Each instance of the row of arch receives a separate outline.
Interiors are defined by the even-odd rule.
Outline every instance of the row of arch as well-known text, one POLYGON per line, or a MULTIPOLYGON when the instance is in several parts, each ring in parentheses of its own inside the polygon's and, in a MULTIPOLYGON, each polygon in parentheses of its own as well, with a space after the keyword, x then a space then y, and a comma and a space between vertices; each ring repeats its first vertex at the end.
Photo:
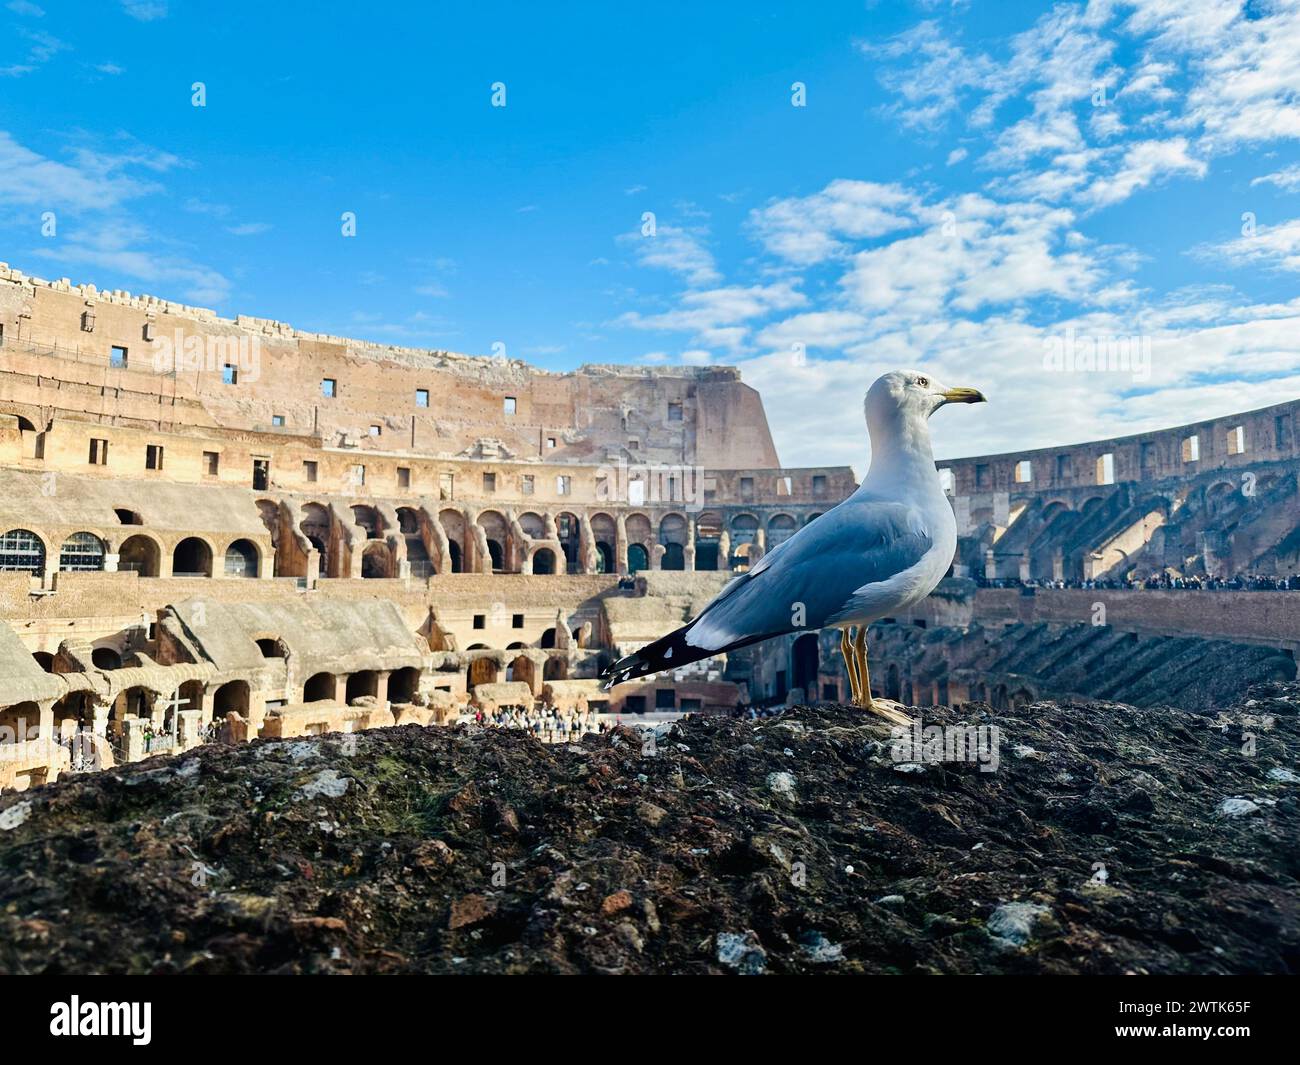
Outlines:
MULTIPOLYGON (((39 576, 45 572, 47 556, 46 542, 32 530, 16 528, 6 531, 0 538, 0 571, 27 572, 39 576)), ((105 569, 108 552, 106 543, 92 532, 77 532, 66 538, 60 548, 58 569, 62 572, 97 572, 105 569)), ((118 570, 135 570, 143 576, 158 577, 163 548, 153 536, 138 533, 126 539, 119 547, 117 566, 118 570)), ((172 576, 213 576, 214 548, 202 537, 191 536, 178 541, 172 551, 172 576)), ((256 578, 259 573, 261 552, 251 540, 241 538, 233 541, 227 546, 222 559, 223 574, 228 577, 256 578)))
MULTIPOLYGON (((657 534, 649 517, 639 512, 626 516, 626 567, 631 574, 650 568, 654 545, 662 546, 661 569, 685 570, 688 546, 694 545, 696 569, 719 569, 724 538, 729 546, 726 568, 743 567, 764 551, 779 545, 799 530, 799 520, 789 513, 774 514, 765 523, 752 513, 734 514, 725 525, 717 511, 698 514, 692 531, 687 515, 672 512, 660 519, 657 534)), ((529 510, 514 520, 528 539, 559 543, 562 560, 550 546, 534 546, 527 554, 532 574, 582 573, 580 521, 576 514, 562 511, 554 517, 554 536, 541 514, 529 510)), ((351 508, 356 525, 366 533, 361 566, 361 577, 396 577, 394 559, 377 507, 358 503, 351 508)), ((0 536, 0 571, 44 574, 49 551, 45 539, 32 530, 14 527, 0 536)), ((492 571, 507 571, 511 557, 527 548, 516 541, 511 522, 498 510, 484 510, 474 523, 483 533, 492 571)), ((69 535, 59 548, 59 571, 94 572, 105 570, 109 552, 107 543, 93 532, 81 531, 69 535)), ((119 546, 116 568, 153 578, 162 575, 163 543, 151 533, 140 532, 126 538, 119 546)), ((171 575, 181 577, 215 577, 218 550, 206 537, 185 536, 171 550, 171 575)), ((331 566, 330 514, 321 503, 305 504, 299 530, 320 554, 319 576, 342 576, 339 565, 331 566)), ((422 577, 438 571, 421 534, 418 512, 404 506, 396 511, 413 576, 422 577)), ((618 571, 617 523, 612 515, 602 512, 589 516, 597 574, 618 571)), ((446 566, 452 572, 463 572, 471 535, 463 512, 446 508, 437 515, 446 539, 446 566)), ((256 578, 261 571, 262 551, 251 539, 237 538, 228 545, 218 561, 225 577, 256 578)))

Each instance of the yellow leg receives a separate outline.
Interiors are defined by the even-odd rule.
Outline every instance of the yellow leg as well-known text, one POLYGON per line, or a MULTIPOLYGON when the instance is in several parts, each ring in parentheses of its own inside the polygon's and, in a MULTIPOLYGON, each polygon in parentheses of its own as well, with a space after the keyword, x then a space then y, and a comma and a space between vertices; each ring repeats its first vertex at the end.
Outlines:
POLYGON ((856 629, 853 642, 853 650, 859 682, 859 697, 856 702, 857 707, 869 708, 872 698, 866 653, 866 644, 867 626, 863 625, 856 629))
POLYGON ((851 632, 849 628, 841 629, 841 652, 844 660, 846 672, 850 683, 852 703, 859 706, 860 689, 852 642, 851 632))
POLYGON ((871 692, 867 653, 866 626, 860 626, 857 631, 853 647, 862 698, 854 704, 897 725, 911 725, 911 719, 905 712, 901 704, 891 700, 874 698, 871 692))

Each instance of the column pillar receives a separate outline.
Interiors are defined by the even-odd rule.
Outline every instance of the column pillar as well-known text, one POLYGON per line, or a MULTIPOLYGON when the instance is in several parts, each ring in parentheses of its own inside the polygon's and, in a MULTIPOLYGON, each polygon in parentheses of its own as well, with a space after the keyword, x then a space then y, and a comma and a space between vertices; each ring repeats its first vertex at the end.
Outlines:
POLYGON ((620 512, 615 515, 616 534, 615 543, 615 568, 618 575, 626 575, 628 571, 628 543, 625 516, 620 512))

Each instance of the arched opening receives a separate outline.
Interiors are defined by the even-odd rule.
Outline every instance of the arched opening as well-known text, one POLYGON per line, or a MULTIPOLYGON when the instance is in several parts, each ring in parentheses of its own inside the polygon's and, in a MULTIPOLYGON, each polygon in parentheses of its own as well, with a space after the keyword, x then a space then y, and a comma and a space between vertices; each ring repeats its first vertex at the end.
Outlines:
POLYGON ((721 515, 713 511, 707 511, 696 517, 695 569, 705 571, 714 571, 718 569, 722 524, 721 515))
POLYGON ((40 710, 35 702, 25 701, 0 710, 0 744, 14 744, 26 742, 30 738, 35 738, 40 722, 40 710))
POLYGON ((95 572, 102 571, 104 567, 105 545, 101 539, 90 532, 79 532, 71 535, 64 542, 60 551, 59 571, 85 572, 95 572))
POLYGON ((524 534, 532 540, 546 539, 545 523, 543 518, 537 512, 527 511, 517 516, 517 521, 524 534))
POLYGON ((640 513, 633 513, 625 517, 625 526, 628 548, 629 572, 633 573, 649 568, 650 562, 651 546, 654 541, 653 529, 649 517, 640 513))
POLYGON ((556 628, 550 627, 541 634, 539 645, 543 649, 556 647, 556 628))
POLYGON ((119 549, 118 571, 132 571, 143 577, 158 577, 160 572, 160 561, 161 553, 158 545, 151 537, 143 535, 133 535, 123 542, 119 549))
POLYGON ((554 552, 546 548, 540 548, 533 554, 533 574, 550 575, 555 573, 556 561, 554 552))
POLYGON ((110 671, 122 668, 122 658, 117 651, 109 647, 97 647, 92 650, 92 663, 95 668, 105 671, 110 671))
POLYGON ((463 572, 464 562, 464 546, 467 530, 464 516, 456 510, 446 509, 439 512, 438 521, 448 542, 448 552, 451 572, 456 573, 463 572))
POLYGON ((138 512, 125 508, 114 508, 114 512, 120 524, 125 525, 143 525, 142 517, 138 512))
POLYGON ((402 507, 397 510, 399 526, 406 548, 406 559, 411 577, 422 580, 436 573, 436 569, 429 555, 421 528, 419 513, 411 507, 402 507))
POLYGON ((738 514, 731 520, 731 550, 728 562, 729 568, 735 571, 746 571, 752 563, 757 552, 757 544, 759 524, 757 518, 750 514, 738 514))
POLYGON ((391 556, 386 544, 380 541, 367 544, 362 557, 361 575, 363 579, 384 579, 392 576, 391 567, 391 556))
POLYGON ((257 547, 248 539, 239 539, 232 542, 225 552, 224 570, 226 577, 241 578, 254 578, 258 577, 259 555, 257 547))
POLYGON ((308 679, 304 686, 303 703, 333 700, 335 695, 336 681, 334 674, 326 672, 321 672, 308 679))
POLYGON ((249 708, 249 684, 241 679, 228 682, 218 688, 214 696, 213 709, 213 720, 225 718, 233 712, 247 719, 249 708))
POLYGON ((785 514, 779 514, 774 516, 768 521, 767 530, 766 546, 769 551, 790 538, 797 530, 797 523, 792 516, 785 514))
POLYGON ((480 684, 489 684, 496 683, 498 676, 498 668, 495 660, 488 656, 475 657, 470 661, 467 672, 467 686, 472 689, 480 684))
POLYGON ((659 542, 666 549, 660 565, 663 570, 680 571, 685 569, 685 558, 684 549, 688 535, 688 528, 685 518, 678 514, 669 514, 661 520, 659 534, 659 542))
POLYGON ((381 524, 378 512, 373 506, 357 504, 351 507, 354 518, 354 523, 364 530, 368 539, 377 539, 381 534, 381 524))
POLYGON ((572 574, 580 572, 581 568, 581 561, 579 557, 580 547, 580 525, 576 516, 567 512, 562 512, 556 516, 556 526, 557 534, 565 559, 565 568, 567 573, 572 574))
MULTIPOLYGON (((194 710, 201 710, 203 705, 204 687, 203 682, 199 680, 192 680, 182 683, 177 692, 175 698, 179 704, 175 708, 175 713, 194 710)), ((168 710, 169 714, 174 711, 168 710)))
POLYGON ((94 705, 88 692, 72 692, 56 702, 53 709, 53 718, 56 735, 65 739, 79 731, 86 732, 94 728, 94 705))
POLYGON ((414 667, 405 667, 390 674, 388 681, 388 699, 394 703, 411 703, 416 696, 420 675, 420 670, 414 667))
POLYGON ((255 641, 263 658, 268 659, 283 659, 287 657, 287 650, 284 644, 278 637, 263 637, 255 641))
POLYGON ((0 539, 0 571, 20 572, 25 571, 37 576, 43 575, 46 555, 44 544, 36 534, 26 529, 10 529, 0 539))
POLYGON ((543 680, 561 680, 567 678, 568 664, 565 658, 557 656, 551 656, 546 659, 543 669, 543 680))
POLYGON ((331 571, 329 546, 331 525, 329 513, 323 505, 316 503, 308 503, 302 509, 303 517, 299 525, 299 529, 317 551, 319 556, 318 576, 322 578, 338 576, 331 571))
POLYGON ((605 513, 598 513, 588 517, 597 553, 597 573, 614 573, 617 569, 616 551, 615 547, 617 540, 617 526, 613 517, 605 513))
POLYGON ((378 698, 378 672, 371 670, 364 670, 352 674, 347 677, 345 689, 346 695, 346 701, 350 704, 353 700, 368 696, 378 698))
POLYGON ((173 552, 173 577, 210 577, 212 572, 212 552, 207 543, 196 537, 188 537, 178 543, 173 552))
POLYGON ((817 681, 820 663, 818 635, 814 633, 804 633, 793 642, 791 668, 792 686, 803 690, 807 700, 814 701, 818 698, 817 681))
POLYGON ((151 692, 141 687, 131 687, 120 692, 109 709, 108 732, 120 741, 125 728, 124 722, 127 717, 145 718, 150 716, 151 706, 151 692))
POLYGON ((536 689, 535 676, 535 667, 533 661, 525 655, 520 655, 509 663, 507 669, 506 680, 528 683, 531 691, 536 689))
POLYGON ((33 652, 33 658, 42 669, 48 673, 53 673, 53 655, 47 652, 33 652))
POLYGON ((507 546, 510 541, 509 527, 504 517, 496 511, 488 510, 479 515, 477 521, 485 536, 492 572, 502 572, 506 569, 507 546))

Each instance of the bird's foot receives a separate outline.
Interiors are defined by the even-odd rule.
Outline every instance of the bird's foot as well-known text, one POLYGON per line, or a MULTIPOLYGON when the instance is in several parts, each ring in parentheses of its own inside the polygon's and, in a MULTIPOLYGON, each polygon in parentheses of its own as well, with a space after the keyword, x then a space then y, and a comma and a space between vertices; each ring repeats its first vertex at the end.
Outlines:
POLYGON ((859 701, 854 704, 861 709, 874 714, 896 725, 911 726, 912 718, 906 713, 906 708, 900 703, 893 700, 874 698, 870 698, 864 701, 859 701))

